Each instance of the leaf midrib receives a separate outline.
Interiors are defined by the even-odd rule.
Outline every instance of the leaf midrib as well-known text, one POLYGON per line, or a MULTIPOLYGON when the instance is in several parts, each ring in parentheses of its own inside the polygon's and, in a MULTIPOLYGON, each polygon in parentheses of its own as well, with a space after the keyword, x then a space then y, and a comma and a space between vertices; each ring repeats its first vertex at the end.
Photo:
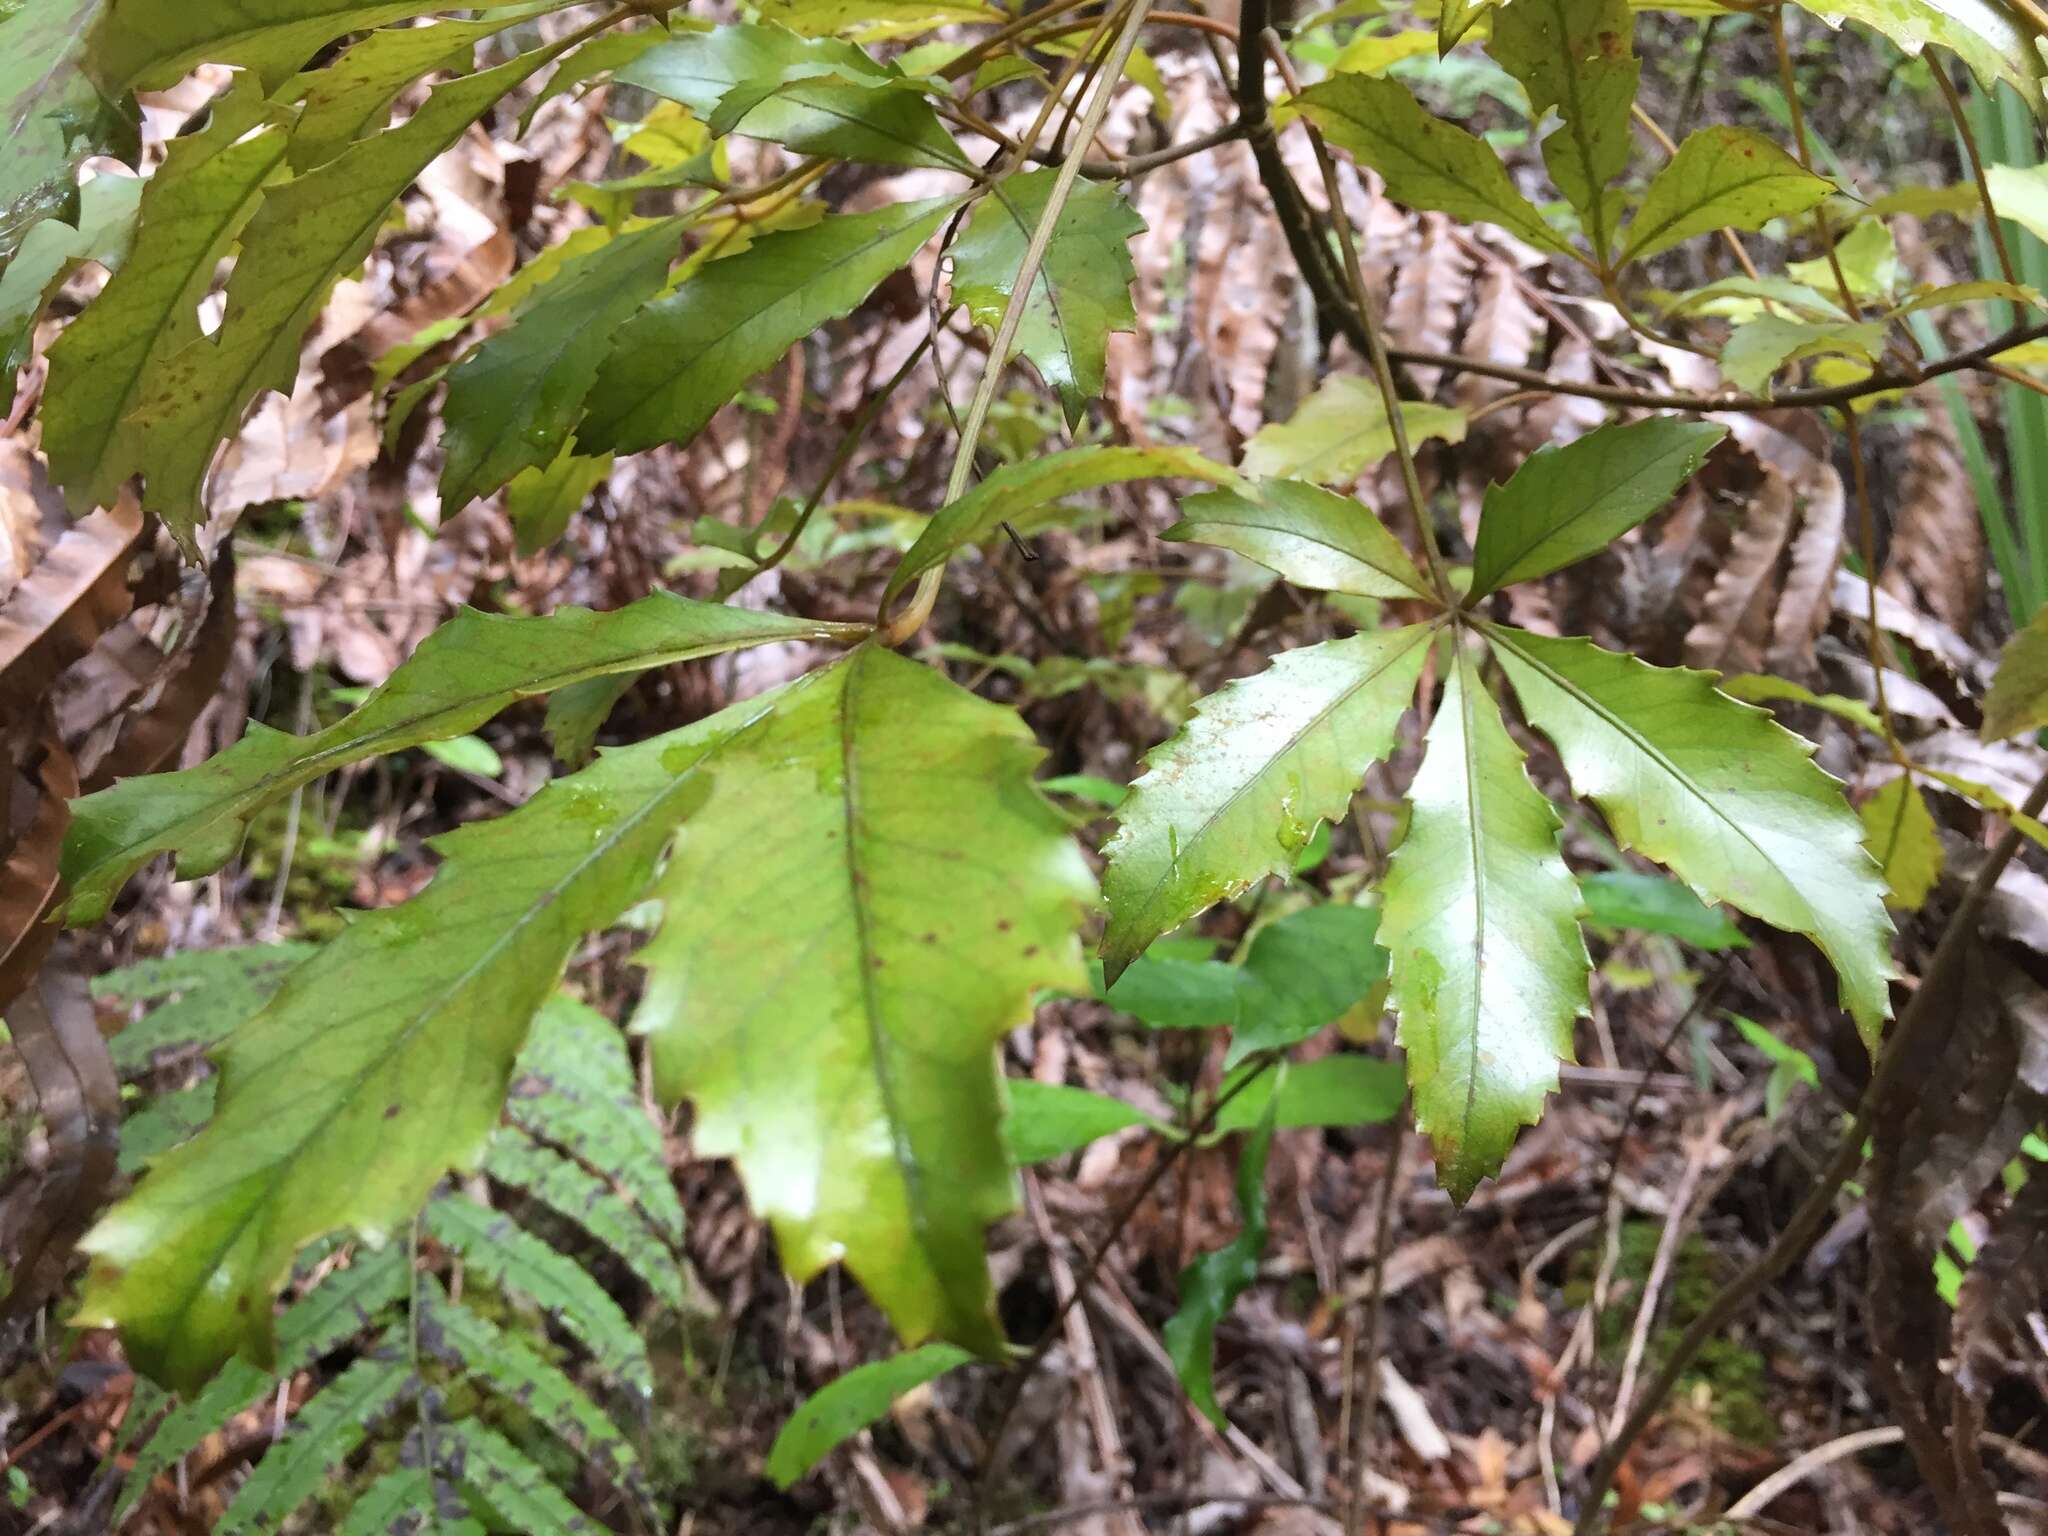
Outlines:
MULTIPOLYGON (((1741 823, 1729 817, 1712 797, 1660 749, 1654 746, 1597 698, 1510 639, 1518 633, 1510 628, 1487 626, 1487 639, 1506 648, 1650 759, 1744 843, 1797 894, 1802 902, 1812 907, 1799 887, 1741 823)), ((1648 666, 1631 656, 1624 659, 1648 666)))

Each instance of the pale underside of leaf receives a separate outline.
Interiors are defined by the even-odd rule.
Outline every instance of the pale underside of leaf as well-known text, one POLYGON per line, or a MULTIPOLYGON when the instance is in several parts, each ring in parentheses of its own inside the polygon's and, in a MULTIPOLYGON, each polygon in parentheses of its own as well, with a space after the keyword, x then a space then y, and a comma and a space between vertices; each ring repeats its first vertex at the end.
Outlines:
POLYGON ((1775 926, 1812 937, 1838 969, 1844 1003, 1873 1049, 1888 1015, 1891 924, 1884 911, 1881 873, 1863 845, 1862 827, 1833 780, 1811 761, 1812 746, 1780 727, 1767 712, 1729 699, 1712 688, 1711 674, 1656 667, 1578 639, 1555 639, 1495 628, 1488 635, 1528 719, 1556 745, 1576 791, 1599 805, 1620 842, 1671 868, 1705 900, 1729 903, 1775 926))
POLYGON ((1588 1006, 1589 959, 1578 923, 1583 898, 1557 847, 1561 818, 1527 778, 1522 759, 1469 654, 1461 652, 1449 675, 1410 794, 1410 831, 1389 863, 1378 939, 1391 955, 1391 991, 1407 1056, 1417 1124, 1433 1141, 1440 1181, 1461 1202, 1484 1176, 1497 1172, 1519 1128, 1539 1119, 1546 1096, 1557 1088, 1559 1063, 1573 1058, 1573 1022, 1588 1006))
POLYGON ((913 1345, 935 1335, 990 1357, 1004 1348, 983 1247, 984 1229, 1014 1205, 1013 1178, 1000 1136, 1001 1096, 994 1044, 1028 1016, 1035 989, 1085 986, 1077 929, 1094 885, 1063 823, 1030 781, 1040 751, 1019 719, 888 650, 869 647, 772 695, 763 728, 714 760, 719 786, 657 885, 665 922, 641 956, 648 984, 633 1027, 651 1036, 658 1090, 665 1101, 691 1100, 698 1153, 733 1158, 757 1214, 773 1223, 783 1264, 800 1281, 841 1260, 913 1345), (735 910, 772 914, 775 943, 730 917, 735 910))
POLYGON ((1391 750, 1400 718, 1408 707, 1433 628, 1418 626, 1363 634, 1285 653, 1265 672, 1230 684, 1202 702, 1182 732, 1147 756, 1145 772, 1118 811, 1119 831, 1105 849, 1104 894, 1111 912, 1101 951, 1111 982, 1157 937, 1268 875, 1289 870, 1320 821, 1341 819, 1367 770, 1391 750))

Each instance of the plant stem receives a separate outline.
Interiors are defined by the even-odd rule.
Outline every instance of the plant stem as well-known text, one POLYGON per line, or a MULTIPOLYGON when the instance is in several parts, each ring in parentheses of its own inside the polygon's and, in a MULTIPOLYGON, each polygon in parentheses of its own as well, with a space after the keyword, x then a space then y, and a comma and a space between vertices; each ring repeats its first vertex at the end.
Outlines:
POLYGON ((1961 99, 1940 60, 1928 55, 1927 63, 1942 93, 1977 188, 1985 219, 1985 226, 1994 247, 2000 269, 2005 281, 2017 287, 2021 282, 1992 197, 1978 142, 1961 99))
MULTIPOLYGON (((1152 0, 1134 0, 1084 110, 1072 150, 1060 166, 1042 212, 1023 255, 984 369, 961 429, 943 504, 951 504, 964 494, 972 478, 979 437, 1003 375, 1055 229, 1091 143, 1099 129, 1149 11, 1152 0)), ((893 620, 885 613, 878 616, 878 634, 883 645, 898 646, 915 634, 930 614, 944 569, 941 565, 923 575, 910 602, 893 620)))
MULTIPOLYGON (((1447 578, 1436 530, 1428 509, 1405 426, 1401 400, 1391 370, 1377 307, 1365 282, 1352 231, 1344 211, 1340 184, 1328 149, 1315 125, 1302 119, 1323 180, 1352 295, 1353 304, 1364 331, 1367 352, 1393 440, 1406 496, 1420 535, 1432 580, 1441 598, 1455 605, 1455 596, 1447 578)), ((1299 93, 1299 85, 1277 35, 1268 27, 1262 36, 1291 93, 1299 93)))
MULTIPOLYGON (((1865 1142, 1873 1125, 1885 1112, 1917 1036, 1947 1017, 1958 976, 1996 882, 2019 849, 2022 832, 2011 824, 1986 858, 1949 921, 1916 991, 1895 1025, 1852 1120, 1822 1174, 1768 1250, 1720 1291, 1675 1343, 1662 1368, 1593 1467, 1573 1536, 1591 1536, 1602 1524, 1603 1504, 1623 1460, 1660 1409, 1700 1349, 1747 1309, 1768 1286, 1795 1263, 1828 1222, 1836 1196, 1861 1164, 1865 1142)), ((2048 776, 2044 776, 2029 796, 2020 814, 2036 818, 2048 802, 2048 776)))
MULTIPOLYGON (((1783 0, 1770 11, 1771 31, 1797 159, 1808 174, 1814 174, 1803 110, 1798 95, 1784 22, 1783 0)), ((1826 260, 1838 287, 1843 308, 1852 320, 1861 320, 1862 312, 1839 261, 1831 222, 1824 201, 1813 208, 1814 222, 1824 248, 1826 260)))

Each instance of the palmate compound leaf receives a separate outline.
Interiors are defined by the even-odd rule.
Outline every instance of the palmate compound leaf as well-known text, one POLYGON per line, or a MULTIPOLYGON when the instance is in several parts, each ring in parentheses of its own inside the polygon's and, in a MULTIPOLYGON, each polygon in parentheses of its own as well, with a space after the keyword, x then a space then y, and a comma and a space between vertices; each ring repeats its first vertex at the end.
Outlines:
POLYGON ((86 1325, 118 1327, 136 1367, 171 1385, 190 1389, 237 1351, 263 1360, 271 1351, 271 1301, 303 1244, 340 1228, 382 1239, 413 1214, 444 1172, 476 1166, 498 1121, 514 1059, 575 944, 640 899, 677 825, 706 799, 705 754, 755 718, 743 707, 602 757, 593 767, 549 785, 522 809, 436 840, 445 862, 425 891, 405 904, 363 915, 291 976, 265 1009, 236 1031, 217 1053, 221 1084, 215 1117, 200 1134, 160 1160, 134 1193, 105 1216, 81 1244, 94 1259, 77 1318, 86 1325))
POLYGON ((1641 66, 1632 55, 1633 16, 1628 0, 1519 0, 1495 10, 1488 52, 1526 88, 1535 120, 1555 108, 1562 123, 1543 140, 1542 153, 1553 182, 1580 214, 1596 255, 1605 260, 1612 239, 1620 196, 1609 187, 1627 168, 1631 148, 1629 119, 1641 66))
POLYGON ((550 467, 562 452, 618 329, 662 287, 687 221, 679 216, 652 222, 566 261, 557 275, 534 292, 507 326, 492 334, 451 369, 443 411, 445 462, 439 486, 445 514, 450 514, 505 485, 524 470, 550 467))
MULTIPOLYGON (((1060 212, 1024 311, 1014 347, 1059 395, 1070 426, 1078 422, 1087 402, 1103 393, 1108 333, 1133 330, 1137 322, 1129 291, 1135 274, 1128 242, 1147 226, 1114 188, 1096 182, 1076 182, 1060 212)), ((1049 168, 1007 177, 977 207, 953 247, 952 292, 976 323, 994 331, 1001 323, 1024 255, 1059 173, 1049 168)))
POLYGON ((923 573, 946 562, 961 549, 995 538, 1006 522, 1025 535, 1034 530, 1033 514, 1079 492, 1142 479, 1182 478, 1203 480, 1213 484, 1243 484, 1236 472, 1188 448, 1090 445, 1043 455, 996 469, 968 492, 933 515, 891 576, 883 599, 885 607, 923 573))
POLYGON ((1389 197, 1412 208, 1445 212, 1459 219, 1492 223, 1547 251, 1570 256, 1572 248, 1515 188, 1504 165, 1490 145, 1465 130, 1428 114, 1400 81, 1346 74, 1314 84, 1276 112, 1276 122, 1297 113, 1315 123, 1329 140, 1384 177, 1389 197))
POLYGON ((425 168, 499 99, 550 61, 562 44, 536 49, 496 68, 439 85, 405 124, 358 143, 329 162, 269 190, 243 234, 243 252, 227 285, 225 314, 217 335, 195 339, 151 364, 132 412, 144 444, 145 508, 158 513, 188 546, 204 515, 199 493, 218 445, 235 432, 246 405, 265 389, 288 389, 296 375, 304 335, 338 278, 362 260, 394 204, 425 168))
POLYGON ((1062 818, 1030 782, 1040 751, 1019 718, 893 652, 869 646, 756 702, 769 711, 760 728, 715 757, 713 798, 657 883, 665 922, 641 954, 648 984, 633 1027, 651 1036, 657 1087, 664 1101, 691 1100, 697 1151, 734 1159, 756 1213, 773 1223, 785 1268, 801 1281, 840 1259, 885 1310, 909 1346, 937 1336, 991 1358, 1004 1349, 983 1248, 983 1230, 1014 1206, 1013 1178, 1000 1133, 1002 1100, 994 1047, 1003 1033, 1029 1018, 1034 989, 1085 987, 1077 928, 1094 884, 1062 818), (733 911, 759 912, 764 928, 732 921, 733 911))
POLYGON ((1300 587, 1377 598, 1435 600, 1428 582, 1392 535, 1370 509, 1355 500, 1297 480, 1272 480, 1244 492, 1225 490, 1191 496, 1182 501, 1182 518, 1162 536, 1168 540, 1197 542, 1227 549, 1270 568, 1300 587))
POLYGON ((1631 656, 1606 651, 1583 639, 1556 639, 1489 625, 1487 636, 1529 722, 1556 745, 1575 791, 1599 805, 1619 843, 1669 867, 1707 901, 1724 901, 1780 929, 1807 935, 1826 953, 1838 972, 1844 1004, 1873 1052, 1890 1009, 1887 983, 1893 972, 1880 871, 1863 844, 1863 828, 1833 779, 1811 762, 1812 747, 1777 724, 1766 711, 1734 701, 1712 688, 1712 673, 1654 667, 1631 656))
POLYGON ((1391 750, 1399 720, 1409 705, 1434 626, 1416 625, 1396 630, 1364 633, 1285 653, 1263 672, 1227 685, 1203 701, 1182 731, 1146 757, 1146 770, 1118 811, 1119 831, 1105 848, 1104 895, 1111 912, 1101 948, 1106 975, 1113 982, 1154 939, 1266 876, 1289 870, 1319 821, 1341 819, 1367 769, 1391 750))
POLYGON ((65 846, 64 871, 73 893, 66 915, 74 925, 98 920, 128 877, 157 854, 176 851, 184 878, 209 873, 233 855, 250 818, 306 782, 354 761, 470 732, 513 702, 586 680, 777 641, 849 639, 857 629, 696 602, 658 591, 623 609, 601 612, 571 607, 537 619, 465 610, 435 632, 355 711, 324 731, 301 737, 254 725, 241 742, 193 769, 126 780, 77 802, 65 846))
POLYGON ((1440 1181, 1456 1201, 1467 1199, 1480 1179, 1497 1171, 1520 1127, 1539 1119, 1545 1097, 1557 1088, 1559 1061, 1571 1059, 1573 1022, 1588 1006, 1589 959, 1579 926, 1580 892, 1558 849, 1559 816, 1527 779, 1522 760, 1470 653, 1461 649, 1450 671, 1409 796, 1413 812, 1407 837, 1390 859, 1378 938, 1391 956, 1391 989, 1407 1059, 1417 1126, 1432 1139, 1440 1181))
POLYGON ((944 198, 888 206, 872 213, 828 217, 811 226, 765 235, 739 254, 709 263, 624 325, 589 397, 587 417, 578 429, 578 449, 585 453, 638 451, 664 442, 687 443, 749 379, 827 322, 850 313, 888 276, 909 261, 960 199, 944 198))
POLYGON ((41 412, 43 444, 55 476, 79 507, 111 505, 118 485, 142 466, 142 437, 127 413, 143 397, 151 367, 201 337, 197 310, 233 237, 255 210, 262 188, 282 163, 289 137, 251 82, 239 82, 211 105, 211 118, 200 132, 172 139, 163 163, 143 185, 134 264, 126 264, 52 345, 41 412))
POLYGON ((1596 553, 1661 507, 1692 473, 1727 430, 1722 425, 1653 417, 1640 422, 1602 427, 1563 446, 1546 446, 1527 459, 1505 484, 1490 485, 1485 497, 1473 559, 1471 593, 1476 598, 1509 584, 1538 577, 1596 553))
POLYGON ((1758 230, 1769 220, 1805 211, 1829 195, 1831 184, 1809 172, 1768 138, 1749 129, 1717 125, 1697 130, 1685 139, 1674 156, 1653 178, 1624 236, 1620 264, 1652 257, 1688 239, 1723 227, 1758 230))

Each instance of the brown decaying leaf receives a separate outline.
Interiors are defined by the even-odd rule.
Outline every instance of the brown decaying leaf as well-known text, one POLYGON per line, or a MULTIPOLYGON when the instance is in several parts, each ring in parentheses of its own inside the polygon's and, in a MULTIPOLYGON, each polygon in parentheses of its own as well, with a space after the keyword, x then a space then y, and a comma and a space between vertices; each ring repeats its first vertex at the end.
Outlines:
POLYGON ((143 529, 141 506, 126 495, 118 506, 89 514, 60 538, 0 609, 0 720, 22 719, 42 697, 59 673, 89 651, 100 636, 130 610, 125 564, 143 529))
POLYGON ((1985 591, 1986 559, 1983 531, 1955 442, 1954 429, 1945 411, 1928 411, 1923 426, 1908 439, 1908 460, 1902 481, 1888 558, 1879 580, 1882 589, 1906 601, 1915 601, 1952 629, 1967 633, 1973 624, 1985 591))
POLYGON ((1738 672, 1760 669, 1770 634, 1775 577, 1796 516, 1792 485, 1781 475, 1767 473, 1758 491, 1742 510, 1742 521, 1700 607, 1699 617, 1684 639, 1684 659, 1688 666, 1738 672))
MULTIPOLYGON (((1505 366, 1528 367, 1546 327, 1545 322, 1526 296, 1522 276, 1505 260, 1490 260, 1480 283, 1479 297, 1459 348, 1460 354, 1505 366)), ((1474 373, 1461 374, 1453 384, 1454 397, 1460 406, 1470 411, 1512 392, 1514 385, 1474 373)))
POLYGON ((186 741, 204 708, 214 699, 233 648, 236 632, 235 569, 232 543, 224 542, 205 584, 203 617, 182 627, 189 640, 168 658, 142 698, 120 714, 118 733, 104 751, 82 766, 86 789, 104 788, 116 779, 153 772, 166 766, 186 741))
POLYGON ((13 1286, 0 1308, 0 1322, 18 1327, 60 1284, 74 1243, 96 1215, 116 1169, 120 1112, 119 1085, 85 980, 67 941, 44 963, 33 984, 10 1006, 7 1018, 15 1044, 28 1071, 48 1133, 49 1162, 29 1176, 35 1180, 34 1197, 19 1225, 0 1235, 0 1243, 13 1267, 13 1286))
MULTIPOLYGON (((1431 212, 1422 217, 1418 252, 1397 270, 1387 312, 1387 329, 1391 345, 1418 351, 1445 351, 1450 348, 1461 308, 1471 295, 1474 263, 1445 216, 1431 212)), ((1409 370, 1425 399, 1434 395, 1442 376, 1441 369, 1420 367, 1409 370)))
POLYGON ((61 886, 59 862, 63 837, 70 821, 68 803, 80 790, 75 763, 62 741, 48 730, 35 748, 35 758, 28 766, 8 769, 6 812, 8 844, 0 870, 0 1010, 6 1009, 28 984, 53 943, 57 930, 44 920, 58 899, 61 886))
POLYGON ((46 467, 19 436, 0 440, 0 604, 6 601, 49 546, 55 543, 70 526, 71 518, 62 496, 50 480, 46 467))

